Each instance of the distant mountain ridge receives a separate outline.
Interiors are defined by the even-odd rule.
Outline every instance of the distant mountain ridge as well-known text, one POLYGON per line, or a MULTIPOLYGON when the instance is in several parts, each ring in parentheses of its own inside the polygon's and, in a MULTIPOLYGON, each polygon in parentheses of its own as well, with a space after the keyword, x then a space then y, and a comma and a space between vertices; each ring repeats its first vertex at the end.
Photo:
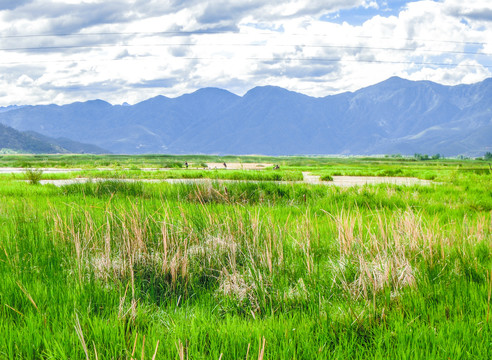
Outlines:
POLYGON ((24 106, 11 105, 10 106, 4 107, 0 107, 0 113, 3 112, 5 112, 18 109, 23 107, 24 106))
POLYGON ((27 153, 61 153, 67 151, 60 147, 40 140, 9 127, 2 124, 0 124, 0 149, 8 150, 12 150, 16 152, 27 153))
POLYGON ((0 123, 0 150, 7 151, 11 151, 21 153, 38 153, 53 154, 76 153, 86 153, 97 154, 108 153, 108 151, 93 145, 81 143, 67 139, 62 138, 54 139, 48 137, 31 131, 21 132, 0 123))
POLYGON ((412 154, 416 153, 478 156, 492 149, 492 78, 470 85, 446 86, 427 81, 411 81, 394 77, 380 83, 356 91, 316 98, 273 86, 255 87, 242 97, 218 88, 206 88, 175 98, 158 96, 133 105, 114 105, 98 100, 63 105, 25 106, 0 113, 0 122, 22 131, 30 130, 52 137, 63 137, 100 146, 116 153, 157 153, 184 154, 188 153, 285 155, 306 154, 386 154, 391 153, 412 154))

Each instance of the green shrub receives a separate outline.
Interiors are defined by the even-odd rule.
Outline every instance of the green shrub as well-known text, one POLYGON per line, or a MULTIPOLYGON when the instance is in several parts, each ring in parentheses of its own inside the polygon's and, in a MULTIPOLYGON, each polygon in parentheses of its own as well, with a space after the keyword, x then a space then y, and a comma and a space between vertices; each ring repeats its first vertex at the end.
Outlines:
POLYGON ((29 182, 31 184, 35 185, 40 183, 40 181, 42 178, 43 171, 40 169, 27 169, 24 173, 26 178, 29 182))

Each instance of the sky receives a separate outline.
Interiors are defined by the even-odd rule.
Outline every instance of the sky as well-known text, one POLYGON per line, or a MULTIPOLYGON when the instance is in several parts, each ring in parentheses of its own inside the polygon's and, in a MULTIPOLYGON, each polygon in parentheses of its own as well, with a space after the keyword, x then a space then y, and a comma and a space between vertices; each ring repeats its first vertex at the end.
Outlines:
POLYGON ((476 83, 492 76, 492 0, 391 1, 357 0, 120 0, 0 0, 0 106, 34 104, 63 104, 100 98, 113 104, 134 103, 159 95, 174 97, 206 87, 219 87, 240 95, 257 86, 272 85, 318 97, 357 90, 395 76, 413 80, 428 80, 447 85, 476 83))

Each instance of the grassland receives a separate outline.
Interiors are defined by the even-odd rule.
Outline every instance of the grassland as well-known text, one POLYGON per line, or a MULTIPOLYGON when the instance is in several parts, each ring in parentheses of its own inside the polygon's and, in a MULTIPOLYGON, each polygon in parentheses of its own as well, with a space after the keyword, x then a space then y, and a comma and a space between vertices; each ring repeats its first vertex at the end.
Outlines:
MULTIPOLYGON (((243 161, 280 163, 281 171, 291 175, 307 170, 321 175, 352 174, 362 175, 405 174, 437 180, 432 186, 409 186, 381 185, 344 188, 293 183, 281 184, 268 181, 227 183, 182 184, 106 181, 63 186, 31 185, 7 174, 0 178, 0 358, 13 359, 316 359, 492 359, 492 177, 488 162, 447 160, 422 162, 390 159, 272 158, 157 157, 30 157, 10 156, 0 157, 3 166, 25 163, 30 167, 80 167, 90 172, 93 166, 113 166, 107 177, 113 179, 116 171, 123 178, 144 178, 139 168, 191 162, 243 161)), ((173 176, 181 177, 191 173, 176 165, 173 176)), ((236 180, 252 176, 239 171, 236 180)))

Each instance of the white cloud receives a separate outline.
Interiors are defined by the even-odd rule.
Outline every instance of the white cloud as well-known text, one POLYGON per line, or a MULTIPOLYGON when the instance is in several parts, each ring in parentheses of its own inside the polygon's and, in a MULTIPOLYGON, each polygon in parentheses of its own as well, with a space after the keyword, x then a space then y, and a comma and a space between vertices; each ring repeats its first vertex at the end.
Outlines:
POLYGON ((491 75, 492 30, 487 13, 487 1, 464 2, 455 0, 408 2, 396 17, 387 14, 385 1, 351 0, 273 0, 268 2, 257 0, 224 1, 220 0, 187 0, 181 1, 131 0, 32 0, 15 3, 10 1, 0 7, 0 48, 9 50, 0 51, 0 87, 10 90, 0 94, 0 106, 13 104, 64 102, 101 98, 114 103, 128 102, 133 103, 158 94, 174 96, 208 86, 219 86, 240 94, 257 85, 277 85, 316 96, 357 89, 396 75, 416 80, 423 79, 450 84, 479 81, 491 75), (351 24, 350 17, 338 19, 336 23, 322 20, 322 15, 332 14, 334 18, 340 8, 357 13, 379 9, 379 14, 359 25, 351 24), (61 36, 20 36, 18 35, 66 34, 61 36))
POLYGON ((443 6, 445 12, 452 16, 459 17, 468 18, 480 22, 492 22, 492 10, 491 5, 489 0, 476 0, 467 2, 459 0, 445 0, 443 6))
POLYGON ((34 82, 32 78, 24 74, 23 75, 19 77, 16 83, 17 86, 31 86, 34 82))
POLYGON ((435 68, 425 67, 413 73, 408 73, 405 77, 411 80, 427 80, 446 85, 466 84, 470 84, 478 82, 490 76, 490 72, 485 68, 475 61, 471 60, 464 60, 455 66, 435 68))

